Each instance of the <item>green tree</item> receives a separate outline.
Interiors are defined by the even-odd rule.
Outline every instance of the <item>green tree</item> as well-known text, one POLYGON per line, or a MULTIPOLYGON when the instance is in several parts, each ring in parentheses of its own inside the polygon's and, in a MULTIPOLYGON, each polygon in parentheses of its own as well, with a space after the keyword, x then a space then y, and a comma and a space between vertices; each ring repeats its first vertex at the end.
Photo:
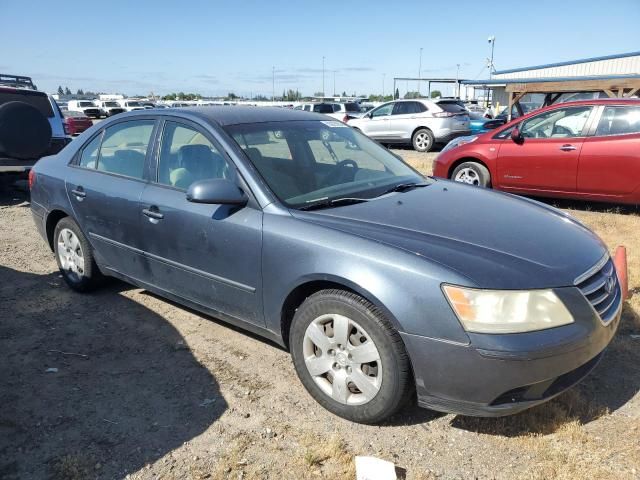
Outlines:
POLYGON ((409 91, 404 95, 404 99, 411 99, 420 98, 421 95, 416 91, 409 91))
POLYGON ((65 95, 70 95, 72 94, 71 90, 67 87, 65 87, 65 92, 64 90, 65 95))
POLYGON ((435 98, 442 97, 442 95, 441 91, 437 90, 432 90, 430 96, 431 98, 435 98))
POLYGON ((58 95, 64 95, 64 91, 62 87, 63 86, 59 86, 57 90, 58 95))
POLYGON ((226 100, 236 100, 238 97, 235 93, 231 92, 229 92, 226 98, 226 100))
POLYGON ((162 97, 163 100, 172 100, 170 101, 176 100, 176 95, 175 93, 171 93, 162 97))
POLYGON ((84 95, 84 91, 82 89, 78 89, 76 94, 79 95, 84 95))
POLYGON ((400 97, 399 89, 397 87, 395 91, 395 95, 394 97, 395 99, 399 99, 400 97))

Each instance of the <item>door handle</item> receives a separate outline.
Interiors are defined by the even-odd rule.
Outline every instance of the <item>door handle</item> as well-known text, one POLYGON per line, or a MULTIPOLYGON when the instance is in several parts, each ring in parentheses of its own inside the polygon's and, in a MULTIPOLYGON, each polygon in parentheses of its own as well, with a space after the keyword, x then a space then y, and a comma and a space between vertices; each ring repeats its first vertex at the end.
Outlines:
POLYGON ((560 147, 560 150, 565 151, 573 151, 577 149, 575 146, 569 144, 565 144, 560 147))
POLYGON ((151 207, 148 209, 143 209, 142 212, 143 214, 153 220, 160 220, 164 218, 164 215, 158 211, 157 207, 151 207))
POLYGON ((78 200, 80 200, 86 197, 86 193, 81 186, 79 186, 75 189, 73 189, 72 188, 71 193, 76 196, 78 200))

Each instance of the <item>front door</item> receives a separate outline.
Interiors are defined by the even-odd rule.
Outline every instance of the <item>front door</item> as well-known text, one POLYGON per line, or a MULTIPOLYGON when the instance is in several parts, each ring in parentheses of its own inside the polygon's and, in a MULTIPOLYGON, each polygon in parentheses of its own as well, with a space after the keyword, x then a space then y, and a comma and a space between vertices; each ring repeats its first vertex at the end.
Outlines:
POLYGON ((640 107, 634 106, 605 106, 603 110, 594 135, 586 139, 583 145, 579 163, 577 188, 579 193, 608 196, 623 196, 628 195, 640 188, 640 107))
POLYGON ((575 192, 576 188, 578 161, 583 143, 587 122, 593 110, 592 106, 579 106, 554 109, 529 118, 521 123, 520 130, 523 140, 517 143, 506 137, 499 148, 497 166, 498 177, 494 183, 505 190, 515 190, 559 192, 575 192))
POLYGON ((150 281, 153 285, 190 301, 230 316, 262 326, 264 322, 261 312, 261 267, 262 211, 249 205, 240 209, 224 205, 197 204, 186 200, 186 190, 194 181, 211 178, 225 178, 236 181, 236 174, 232 162, 224 156, 216 143, 198 125, 182 122, 166 121, 164 125, 155 178, 145 189, 141 199, 143 248, 150 264, 150 281))
POLYGON ((422 103, 413 101, 402 101, 397 103, 396 101, 392 114, 389 118, 389 134, 393 139, 410 138, 417 123, 418 114, 419 115, 426 111, 426 107, 422 103))
POLYGON ((391 137, 389 129, 389 119, 394 107, 394 103, 388 103, 375 109, 370 112, 370 118, 362 123, 363 133, 374 139, 379 140, 389 139, 391 137))
POLYGON ((74 215, 86 237, 92 245, 99 264, 104 267, 134 278, 140 278, 144 275, 145 263, 140 251, 140 214, 139 203, 145 184, 145 162, 156 121, 149 119, 120 122, 109 127, 97 135, 83 148, 67 176, 66 184, 67 194, 72 206, 74 215))

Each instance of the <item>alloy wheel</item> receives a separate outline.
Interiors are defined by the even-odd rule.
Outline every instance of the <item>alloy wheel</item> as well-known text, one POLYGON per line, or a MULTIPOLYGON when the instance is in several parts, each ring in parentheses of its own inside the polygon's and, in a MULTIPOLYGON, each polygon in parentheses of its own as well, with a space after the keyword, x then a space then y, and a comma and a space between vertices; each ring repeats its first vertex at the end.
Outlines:
POLYGON ((469 184, 478 186, 480 183, 480 178, 477 172, 470 168, 464 168, 456 173, 454 180, 457 182, 469 184))

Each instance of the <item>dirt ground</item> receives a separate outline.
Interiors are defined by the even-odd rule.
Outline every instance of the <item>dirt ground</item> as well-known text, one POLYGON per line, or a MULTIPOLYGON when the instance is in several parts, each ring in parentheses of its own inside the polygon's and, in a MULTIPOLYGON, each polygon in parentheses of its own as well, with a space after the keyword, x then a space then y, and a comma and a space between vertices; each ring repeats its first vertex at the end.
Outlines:
MULTIPOLYGON (((380 426, 361 426, 336 418, 313 401, 296 378, 288 353, 268 342, 115 280, 97 293, 82 295, 71 292, 59 276, 53 256, 36 232, 25 193, 2 186, 0 198, 0 479, 82 479, 86 478, 183 479, 303 479, 307 478, 354 479, 354 455, 373 455, 396 463, 401 479, 640 479, 640 214, 636 209, 571 202, 554 202, 595 230, 612 249, 624 243, 629 249, 631 299, 626 303, 621 327, 601 365, 582 384, 549 403, 515 416, 497 419, 480 419, 436 413, 412 407, 380 426)), ((434 155, 398 150, 412 164, 428 174, 434 155)))

